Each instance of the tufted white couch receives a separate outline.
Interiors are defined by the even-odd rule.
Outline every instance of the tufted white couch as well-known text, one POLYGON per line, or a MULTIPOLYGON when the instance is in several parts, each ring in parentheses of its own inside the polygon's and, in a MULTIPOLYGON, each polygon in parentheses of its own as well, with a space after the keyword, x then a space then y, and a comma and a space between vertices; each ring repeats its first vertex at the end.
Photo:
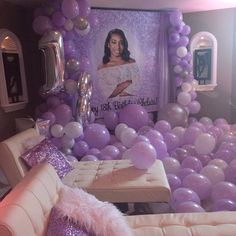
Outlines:
MULTIPOLYGON (((51 165, 47 164, 38 165, 29 171, 19 157, 24 151, 23 141, 27 139, 38 135, 35 129, 28 129, 0 143, 0 165, 13 189, 0 204, 0 235, 3 236, 40 236, 45 235, 50 210, 57 200, 59 191, 62 184, 55 171, 51 165)), ((210 213, 191 213, 169 214, 142 215, 134 216, 125 216, 128 222, 133 231, 134 235, 141 236, 145 235, 152 236, 206 236, 210 235, 219 236, 236 236, 236 212, 212 212, 210 213)))
MULTIPOLYGON (((58 199, 58 194, 62 184, 53 167, 49 164, 45 163, 33 167, 26 175, 3 200, 0 204, 0 236, 41 236, 45 235, 47 227, 50 210, 58 199)), ((131 216, 124 216, 131 228, 134 236, 142 236, 146 235, 151 236, 205 236, 211 235, 218 236, 236 236, 236 212, 213 212, 211 213, 190 213, 168 214, 145 215, 131 216)))

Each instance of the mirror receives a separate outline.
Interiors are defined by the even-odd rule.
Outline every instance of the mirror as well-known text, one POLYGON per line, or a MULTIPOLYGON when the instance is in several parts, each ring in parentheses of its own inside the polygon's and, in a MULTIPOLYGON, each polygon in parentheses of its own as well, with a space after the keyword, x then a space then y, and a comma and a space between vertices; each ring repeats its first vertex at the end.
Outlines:
POLYGON ((199 91, 209 91, 214 90, 214 89, 217 85, 217 77, 216 73, 217 67, 217 41, 214 35, 208 32, 197 32, 192 38, 190 44, 190 50, 193 56, 192 61, 194 78, 198 81, 198 85, 196 86, 196 90, 199 91))
POLYGON ((23 109, 28 102, 28 97, 25 76, 24 64, 22 50, 21 45, 18 38, 15 34, 10 31, 6 29, 0 29, 0 99, 1 105, 5 112, 11 112, 16 110, 23 109))

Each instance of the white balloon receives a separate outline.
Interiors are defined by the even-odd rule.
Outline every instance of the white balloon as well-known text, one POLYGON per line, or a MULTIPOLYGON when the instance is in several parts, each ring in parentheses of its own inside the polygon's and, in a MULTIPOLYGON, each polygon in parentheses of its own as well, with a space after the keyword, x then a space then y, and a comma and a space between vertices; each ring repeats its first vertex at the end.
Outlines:
POLYGON ((200 170, 200 174, 204 175, 206 177, 211 181, 212 185, 215 185, 217 183, 225 180, 225 178, 223 170, 219 167, 215 165, 208 165, 204 167, 203 167, 201 171, 200 170))
POLYGON ((120 139, 123 145, 127 147, 128 148, 130 148, 132 145, 135 139, 138 135, 134 129, 132 128, 127 128, 123 130, 120 135, 120 139))
POLYGON ((184 82, 181 86, 182 91, 185 92, 190 92, 192 89, 192 85, 190 83, 186 82, 184 82))
POLYGON ((185 92, 180 92, 177 97, 177 99, 178 103, 184 106, 188 105, 191 101, 191 95, 189 93, 185 92))
POLYGON ((176 51, 177 56, 182 58, 186 56, 188 52, 186 47, 182 46, 180 47, 178 47, 176 51))
POLYGON ((196 150, 198 154, 208 154, 212 152, 215 147, 216 142, 215 138, 211 135, 207 133, 201 133, 196 139, 194 143, 195 147, 195 151, 196 150))
POLYGON ((67 137, 73 139, 73 138, 77 138, 83 134, 83 129, 82 125, 78 122, 76 122, 72 121, 72 122, 67 123, 65 127, 64 128, 64 132, 67 137))
POLYGON ((74 25, 73 21, 69 19, 67 19, 64 25, 64 27, 67 31, 71 31, 73 29, 74 25))
POLYGON ((116 136, 118 140, 120 140, 120 136, 123 130, 129 127, 125 124, 123 123, 121 123, 117 125, 115 129, 115 136, 116 136))
POLYGON ((183 70, 181 66, 179 65, 175 65, 173 69, 174 72, 178 74, 182 72, 183 70))
POLYGON ((207 126, 208 125, 213 125, 213 121, 208 117, 201 117, 199 121, 201 123, 207 126))
POLYGON ((52 124, 50 131, 52 136, 58 138, 62 137, 64 135, 63 126, 59 124, 54 124, 53 126, 52 124))

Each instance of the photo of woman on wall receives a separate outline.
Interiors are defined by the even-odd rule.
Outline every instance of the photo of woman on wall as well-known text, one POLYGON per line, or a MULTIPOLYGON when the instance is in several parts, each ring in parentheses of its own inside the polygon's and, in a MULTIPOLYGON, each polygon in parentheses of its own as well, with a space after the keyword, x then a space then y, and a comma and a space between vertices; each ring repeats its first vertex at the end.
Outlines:
POLYGON ((106 38, 104 46, 104 50, 103 63, 98 66, 97 71, 98 87, 102 95, 107 98, 121 97, 130 96, 136 96, 139 89, 140 78, 138 65, 135 60, 130 56, 130 52, 128 49, 128 42, 126 37, 124 33, 121 29, 112 29, 108 34, 106 38))

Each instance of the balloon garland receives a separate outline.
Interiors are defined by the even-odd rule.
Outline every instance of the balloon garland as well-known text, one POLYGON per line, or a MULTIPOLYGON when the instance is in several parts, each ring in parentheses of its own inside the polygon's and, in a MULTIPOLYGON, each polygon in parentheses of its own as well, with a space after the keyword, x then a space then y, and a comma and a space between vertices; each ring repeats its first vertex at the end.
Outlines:
POLYGON ((159 120, 154 124, 148 119, 148 115, 143 107, 136 105, 128 105, 118 115, 115 111, 105 112, 104 117, 104 124, 93 123, 93 119, 89 104, 92 92, 91 76, 89 72, 90 63, 85 54, 76 47, 78 38, 82 40, 97 23, 86 0, 51 0, 42 7, 35 10, 33 25, 35 32, 42 36, 39 46, 45 56, 46 83, 41 90, 41 95, 45 96, 46 101, 36 108, 37 116, 49 122, 49 135, 56 146, 65 153, 69 162, 84 161, 130 159, 136 168, 143 169, 149 168, 156 159, 162 160, 172 192, 172 198, 170 204, 171 210, 177 212, 201 212, 207 210, 213 211, 224 210, 236 210, 236 163, 235 158, 236 150, 235 146, 236 140, 235 136, 236 126, 228 124, 225 119, 220 118, 213 121, 207 117, 202 117, 199 121, 194 118, 189 118, 187 114, 196 114, 200 109, 200 103, 195 100, 197 95, 194 89, 196 82, 193 78, 191 60, 192 55, 188 52, 187 47, 189 40, 190 27, 183 22, 182 13, 178 10, 169 12, 168 48, 171 77, 175 83, 177 90, 176 103, 170 103, 159 111, 159 120), (63 51, 61 50, 63 37, 63 51), (206 201, 211 204, 205 206, 206 201), (50 65, 56 66, 54 69, 50 65))
POLYGON ((189 42, 188 36, 191 31, 191 28, 183 22, 183 18, 182 14, 178 9, 169 13, 169 20, 170 26, 168 32, 168 38, 169 48, 168 46, 169 54, 169 60, 170 66, 172 70, 171 76, 175 84, 178 91, 177 98, 177 103, 184 107, 187 113, 194 114, 198 113, 200 109, 200 105, 198 101, 195 100, 197 96, 194 88, 196 83, 197 83, 194 79, 192 72, 192 68, 191 61, 192 56, 190 52, 188 52, 187 46, 189 42))

